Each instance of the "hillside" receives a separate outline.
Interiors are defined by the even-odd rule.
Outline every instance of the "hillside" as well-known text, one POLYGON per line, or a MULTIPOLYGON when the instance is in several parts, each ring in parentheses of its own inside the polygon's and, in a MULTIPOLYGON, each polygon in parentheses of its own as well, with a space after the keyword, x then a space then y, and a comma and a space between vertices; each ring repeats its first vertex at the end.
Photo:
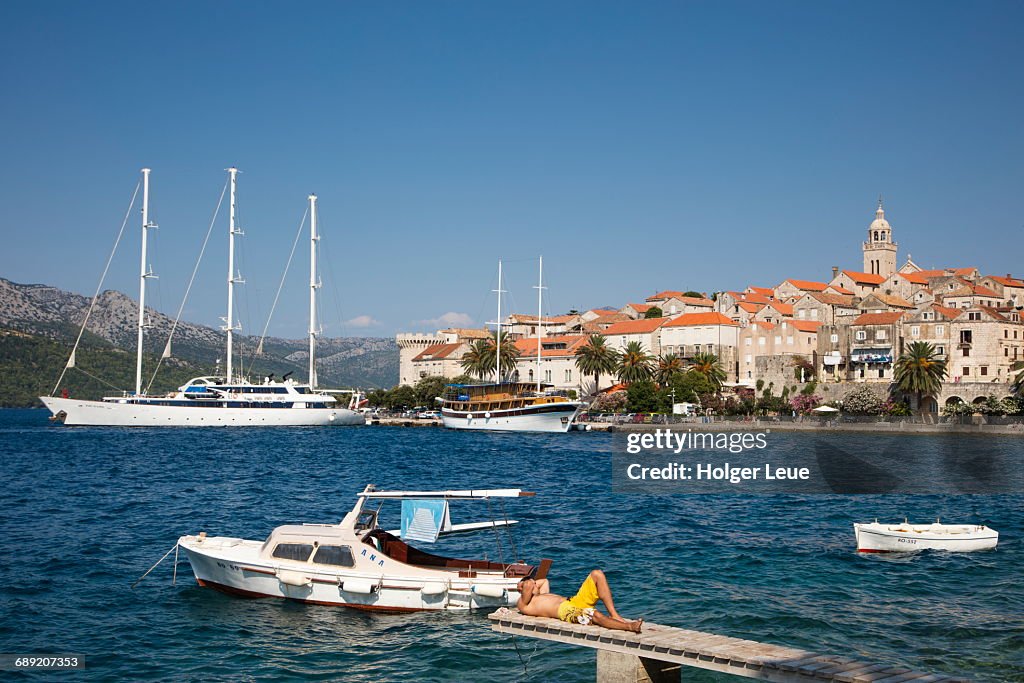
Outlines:
MULTIPOLYGON (((26 405, 26 397, 48 392, 63 366, 89 306, 90 298, 46 285, 16 283, 0 278, 0 381, 0 405, 26 405)), ((95 397, 114 390, 88 377, 89 373, 123 389, 134 385, 134 358, 138 305, 133 299, 115 290, 101 293, 88 325, 75 368, 67 379, 80 397, 95 397)), ((321 386, 374 388, 394 386, 398 378, 398 349, 393 339, 352 337, 348 338, 324 338, 318 348, 318 374, 321 386)), ((172 344, 172 357, 166 361, 153 390, 173 388, 192 376, 213 373, 224 352, 225 334, 207 326, 181 321, 172 344)), ((247 372, 256 377, 272 372, 279 377, 290 371, 305 379, 308 359, 308 340, 267 338, 262 356, 252 357, 257 339, 236 334, 236 351, 247 372)), ((152 325, 146 336, 144 371, 147 380, 166 342, 174 320, 147 307, 147 314, 152 325)))

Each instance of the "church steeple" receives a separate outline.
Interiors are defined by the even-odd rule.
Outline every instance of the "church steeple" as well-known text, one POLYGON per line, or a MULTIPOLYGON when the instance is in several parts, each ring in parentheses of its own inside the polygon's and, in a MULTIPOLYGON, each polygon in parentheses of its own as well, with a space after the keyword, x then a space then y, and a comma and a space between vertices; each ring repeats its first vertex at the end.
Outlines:
POLYGON ((868 239, 864 242, 862 247, 864 256, 864 272, 888 277, 896 272, 896 255, 898 247, 897 243, 893 241, 891 227, 886 219, 881 195, 880 194, 875 219, 868 227, 868 239))

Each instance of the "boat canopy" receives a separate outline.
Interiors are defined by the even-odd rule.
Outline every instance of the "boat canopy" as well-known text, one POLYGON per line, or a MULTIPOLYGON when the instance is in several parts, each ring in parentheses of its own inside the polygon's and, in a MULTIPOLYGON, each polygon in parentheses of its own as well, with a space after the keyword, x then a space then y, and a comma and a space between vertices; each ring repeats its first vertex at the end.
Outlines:
POLYGON ((420 500, 429 499, 482 499, 508 497, 523 497, 534 496, 536 493, 515 489, 491 489, 428 491, 378 491, 368 488, 360 493, 358 497, 365 498, 390 499, 416 499, 420 500))

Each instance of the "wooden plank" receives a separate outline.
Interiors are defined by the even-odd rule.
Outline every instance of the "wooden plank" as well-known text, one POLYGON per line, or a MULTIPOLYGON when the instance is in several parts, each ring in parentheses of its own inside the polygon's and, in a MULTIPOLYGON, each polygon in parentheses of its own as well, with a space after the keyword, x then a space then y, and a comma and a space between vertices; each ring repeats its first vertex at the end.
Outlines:
POLYGON ((503 608, 490 615, 493 631, 513 633, 559 642, 727 673, 778 683, 804 683, 833 680, 849 683, 951 683, 966 680, 948 676, 915 671, 905 668, 859 661, 845 656, 816 653, 796 648, 656 624, 646 623, 642 634, 567 623, 553 619, 524 616, 513 610, 503 608))

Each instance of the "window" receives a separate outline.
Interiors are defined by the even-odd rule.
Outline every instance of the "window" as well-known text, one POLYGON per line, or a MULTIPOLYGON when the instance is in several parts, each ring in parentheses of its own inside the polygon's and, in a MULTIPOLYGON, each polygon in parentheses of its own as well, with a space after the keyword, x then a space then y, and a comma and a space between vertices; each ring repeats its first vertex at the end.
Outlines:
POLYGON ((936 354, 939 355, 945 355, 945 350, 944 346, 940 346, 942 345, 936 347, 936 354))
POLYGON ((862 330, 858 330, 855 335, 855 339, 858 341, 862 341, 866 340, 867 336, 867 335, 866 331, 862 330))
POLYGON ((962 355, 965 357, 969 357, 970 355, 970 349, 969 347, 965 347, 962 351, 962 355))
POLYGON ((528 372, 528 380, 532 382, 534 379, 534 371, 535 370, 531 369, 528 372))
POLYGON ((355 565, 350 546, 344 545, 323 545, 318 548, 314 561, 315 563, 346 567, 351 567, 355 565))
POLYGON ((886 334, 886 330, 882 329, 880 329, 876 331, 876 340, 885 340, 887 336, 886 334))
POLYGON ((274 558, 303 562, 307 561, 313 550, 313 544, 285 543, 280 543, 275 548, 272 554, 274 558))
POLYGON ((787 337, 787 345, 793 345, 794 341, 794 337, 791 335, 787 337))
POLYGON ((980 375, 985 376, 989 375, 988 374, 988 367, 986 366, 981 366, 980 369, 980 375))
MULTIPOLYGON (((931 312, 924 312, 923 315, 923 320, 929 321, 928 320, 933 320, 933 313, 931 312)), ((922 298, 920 294, 918 296, 919 299, 922 298)))
POLYGON ((1010 332, 1006 329, 1004 329, 1004 338, 1008 338, 1008 332, 1010 332))
POLYGON ((548 382, 549 384, 552 380, 552 372, 550 369, 546 370, 545 371, 545 377, 544 381, 548 382))
POLYGON ((745 361, 748 365, 749 364, 752 362, 752 355, 750 354, 746 354, 745 357, 745 361))
POLYGON ((832 334, 831 333, 830 338, 831 343, 838 343, 839 339, 839 338, 838 334, 832 334))
POLYGON ((816 320, 818 317, 818 311, 817 309, 813 309, 809 312, 811 313, 810 318, 816 320))
POLYGON ((918 326, 912 326, 911 329, 911 336, 916 338, 920 336, 920 327, 918 326))
POLYGON ((766 344, 766 338, 764 337, 759 337, 758 342, 759 342, 759 346, 765 346, 766 344))
POLYGON ((935 336, 940 337, 944 335, 944 326, 942 325, 936 325, 935 328, 935 336))
POLYGON ((963 375, 965 376, 969 376, 970 374, 970 367, 968 366, 964 366, 963 371, 963 375))
POLYGON ((748 337, 746 338, 745 339, 745 346, 751 346, 752 344, 752 338, 748 337))
POLYGON ((781 335, 776 335, 774 338, 774 343, 777 345, 781 345, 782 339, 781 335))
POLYGON ((797 314, 798 319, 805 319, 806 315, 806 311, 803 309, 801 309, 797 312, 798 316, 797 314))
POLYGON ((968 320, 976 321, 980 321, 981 317, 980 312, 974 311, 968 313, 968 320))
POLYGON ((569 367, 565 371, 565 383, 571 383, 572 381, 572 371, 569 367))

